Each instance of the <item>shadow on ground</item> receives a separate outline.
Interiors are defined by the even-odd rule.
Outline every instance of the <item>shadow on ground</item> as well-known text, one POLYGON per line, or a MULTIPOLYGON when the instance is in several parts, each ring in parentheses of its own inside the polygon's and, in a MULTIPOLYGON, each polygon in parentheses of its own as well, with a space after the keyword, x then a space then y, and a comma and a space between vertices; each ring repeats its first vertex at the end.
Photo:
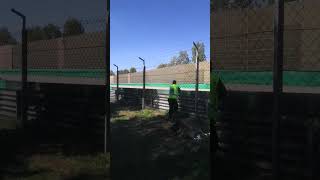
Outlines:
POLYGON ((89 137, 85 136, 84 132, 61 130, 56 130, 55 133, 49 133, 49 131, 45 129, 39 130, 30 125, 27 129, 0 129, 0 142, 1 146, 0 151, 0 179, 10 180, 21 179, 31 180, 36 179, 108 179, 109 177, 106 168, 106 164, 109 163, 109 157, 101 153, 102 149, 92 144, 89 137))
POLYGON ((165 120, 166 114, 159 114, 145 118, 141 118, 133 116, 129 118, 125 115, 119 115, 119 111, 126 111, 130 112, 139 110, 137 108, 121 107, 120 105, 112 104, 112 119, 118 119, 113 121, 112 122, 112 151, 112 160, 111 165, 112 179, 137 179, 141 180, 146 179, 160 180, 175 179, 209 179, 209 152, 208 143, 197 144, 189 138, 177 135, 170 128, 165 120))

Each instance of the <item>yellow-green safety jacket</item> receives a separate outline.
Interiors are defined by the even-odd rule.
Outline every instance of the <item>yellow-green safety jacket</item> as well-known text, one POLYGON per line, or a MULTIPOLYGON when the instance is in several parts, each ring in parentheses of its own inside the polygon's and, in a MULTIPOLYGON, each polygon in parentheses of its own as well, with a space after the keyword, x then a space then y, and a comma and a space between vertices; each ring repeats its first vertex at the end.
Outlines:
POLYGON ((169 94, 169 99, 177 99, 178 97, 180 92, 178 91, 180 91, 180 87, 178 85, 174 84, 173 83, 170 87, 169 94))

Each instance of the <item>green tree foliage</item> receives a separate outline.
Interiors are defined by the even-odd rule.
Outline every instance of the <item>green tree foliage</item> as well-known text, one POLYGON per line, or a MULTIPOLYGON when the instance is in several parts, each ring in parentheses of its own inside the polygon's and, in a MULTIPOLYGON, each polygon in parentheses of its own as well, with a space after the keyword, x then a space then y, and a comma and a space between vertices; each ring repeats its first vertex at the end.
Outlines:
POLYGON ((158 69, 167 67, 169 65, 165 64, 161 63, 163 64, 161 64, 157 67, 158 69))
POLYGON ((70 18, 72 19, 69 19, 65 22, 64 27, 64 33, 63 31, 64 36, 69 36, 83 34, 85 31, 83 26, 80 21, 74 18, 70 18))
POLYGON ((61 32, 59 27, 53 24, 49 24, 44 27, 43 28, 44 38, 47 39, 51 39, 60 38, 62 36, 62 32, 61 32))
POLYGON ((187 51, 181 51, 180 50, 179 55, 177 58, 177 64, 189 64, 190 62, 190 61, 187 51))
POLYGON ((0 27, 0 46, 5 45, 12 44, 16 44, 17 42, 16 40, 11 34, 8 30, 8 28, 4 27, 0 27))
POLYGON ((28 41, 32 42, 33 41, 44 40, 45 38, 45 34, 43 30, 40 26, 35 26, 33 27, 28 29, 28 41))
POLYGON ((178 59, 178 57, 177 56, 173 56, 171 59, 170 64, 169 62, 168 66, 173 66, 177 65, 178 59))
POLYGON ((127 69, 123 69, 125 70, 119 70, 119 74, 128 74, 130 71, 127 69))
MULTIPOLYGON (((211 10, 217 9, 228 8, 239 8, 256 7, 265 7, 265 6, 274 4, 275 1, 273 0, 211 0, 210 4, 211 8, 211 10)), ((284 2, 288 2, 297 1, 299 0, 284 0, 284 2)))
MULTIPOLYGON (((205 46, 203 42, 196 42, 196 44, 198 48, 199 52, 198 56, 199 58, 199 62, 205 61, 206 59, 205 50, 205 46)), ((192 50, 192 62, 194 62, 195 64, 196 60, 196 49, 193 45, 192 50)))
POLYGON ((137 72, 136 68, 132 67, 131 69, 130 67, 130 73, 134 73, 137 72))

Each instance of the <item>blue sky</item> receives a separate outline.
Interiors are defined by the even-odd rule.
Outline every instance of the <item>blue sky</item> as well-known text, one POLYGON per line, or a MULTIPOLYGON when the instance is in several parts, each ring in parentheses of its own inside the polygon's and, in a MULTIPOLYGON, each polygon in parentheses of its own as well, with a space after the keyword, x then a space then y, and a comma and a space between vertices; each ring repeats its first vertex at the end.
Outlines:
POLYGON ((27 17, 27 23, 30 27, 30 25, 44 25, 50 23, 54 23, 62 26, 65 20, 70 17, 75 17, 79 19, 83 19, 87 20, 94 19, 98 17, 104 17, 106 14, 106 0, 42 0, 1 0, 0 13, 0 26, 4 26, 8 27, 10 31, 14 34, 20 32, 21 26, 21 22, 19 18, 10 11, 11 7, 24 13, 27 17))
MULTIPOLYGON (((113 0, 111 3, 111 64, 117 64, 120 69, 135 67, 139 70, 142 66, 141 61, 137 58, 140 56, 145 59, 147 68, 151 68, 155 67, 161 63, 169 62, 172 56, 177 55, 180 50, 188 50, 190 59, 192 55, 191 50, 193 41, 201 41, 205 43, 206 49, 206 56, 209 57, 210 39, 210 15, 209 0, 124 0, 113 0)), ((112 67, 113 71, 116 68, 112 67)))
MULTIPOLYGON (((143 57, 146 61, 147 68, 155 67, 161 63, 165 63, 170 61, 171 57, 178 54, 179 50, 189 50, 189 55, 191 59, 191 53, 192 41, 201 41, 205 43, 207 57, 209 57, 210 27, 209 22, 210 18, 209 5, 209 0, 111 0, 111 65, 114 63, 120 66, 121 69, 133 67, 137 67, 138 69, 142 66, 138 56, 143 57)), ((68 17, 74 17, 87 20, 94 19, 98 17, 104 17, 106 13, 106 0, 7 0, 2 0, 0 8, 0 26, 6 26, 15 36, 20 35, 20 19, 9 11, 13 7, 22 12, 27 16, 27 25, 44 25, 52 22, 61 26, 68 17)))

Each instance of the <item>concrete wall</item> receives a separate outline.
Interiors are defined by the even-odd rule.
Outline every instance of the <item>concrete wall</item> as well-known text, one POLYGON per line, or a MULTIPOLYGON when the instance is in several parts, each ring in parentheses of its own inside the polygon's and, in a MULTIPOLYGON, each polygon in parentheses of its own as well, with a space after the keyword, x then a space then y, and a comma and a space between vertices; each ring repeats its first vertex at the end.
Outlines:
MULTIPOLYGON (((146 83, 171 83, 173 79, 177 80, 179 84, 180 83, 195 83, 196 75, 196 68, 195 64, 186 64, 184 65, 180 65, 169 67, 157 69, 150 70, 146 71, 146 83)), ((123 74, 119 75, 119 83, 142 83, 143 81, 143 73, 141 72, 136 72, 138 73, 133 73, 123 74)), ((209 83, 210 81, 210 65, 208 61, 204 61, 206 62, 201 62, 199 65, 199 82, 202 83, 209 83)), ((114 83, 116 83, 116 77, 114 77, 114 83)))
MULTIPOLYGON (((28 43, 28 67, 31 68, 56 69, 104 69, 106 60, 105 47, 106 46, 105 39, 105 33, 101 32, 95 32, 93 33, 88 33, 77 36, 71 36, 63 38, 59 38, 50 40, 42 40, 28 43)), ((17 45, 13 46, 0 46, 0 68, 10 69, 13 68, 19 68, 21 60, 21 45, 17 45)))
MULTIPOLYGON (((273 63, 273 50, 274 46, 273 27, 273 6, 253 9, 249 8, 243 9, 227 9, 216 11, 211 13, 211 58, 214 69, 259 70, 271 70, 273 63)), ((304 1, 302 2, 293 2, 285 4, 285 15, 284 52, 284 68, 287 70, 320 70, 320 63, 319 59, 320 53, 318 37, 320 36, 319 30, 309 30, 320 28, 320 22, 318 19, 318 8, 320 4, 318 1, 304 1)))
POLYGON ((13 58, 12 53, 13 55, 13 50, 14 46, 8 45, 6 46, 1 46, 0 51, 0 68, 4 69, 8 69, 12 68, 13 64, 13 58))

